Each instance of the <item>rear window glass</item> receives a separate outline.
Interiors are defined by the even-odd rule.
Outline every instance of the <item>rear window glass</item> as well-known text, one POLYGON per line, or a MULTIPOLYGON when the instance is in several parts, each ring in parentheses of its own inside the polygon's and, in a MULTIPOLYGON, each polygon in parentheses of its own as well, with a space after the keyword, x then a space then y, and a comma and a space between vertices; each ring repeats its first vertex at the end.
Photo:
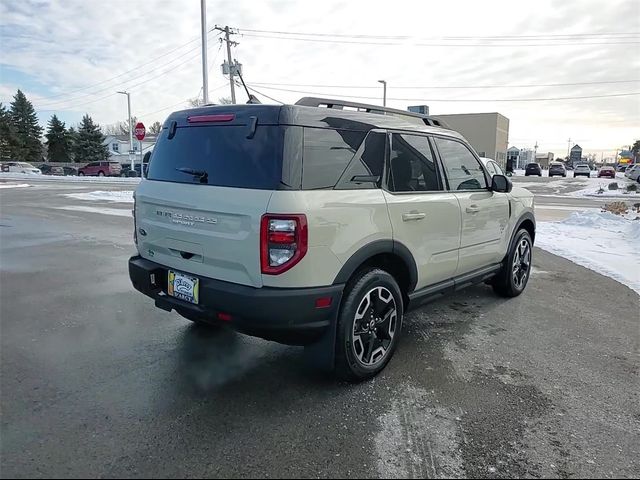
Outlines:
POLYGON ((312 189, 333 188, 360 146, 366 135, 366 132, 357 131, 314 128, 305 127, 304 132, 303 171, 303 189, 312 189))
POLYGON ((151 156, 147 179, 180 183, 201 183, 215 186, 234 187, 254 189, 277 189, 280 184, 282 163, 282 144, 280 132, 281 128, 276 126, 258 126, 252 139, 247 138, 248 130, 246 126, 193 126, 177 128, 174 137, 169 139, 169 128, 163 130, 151 156))

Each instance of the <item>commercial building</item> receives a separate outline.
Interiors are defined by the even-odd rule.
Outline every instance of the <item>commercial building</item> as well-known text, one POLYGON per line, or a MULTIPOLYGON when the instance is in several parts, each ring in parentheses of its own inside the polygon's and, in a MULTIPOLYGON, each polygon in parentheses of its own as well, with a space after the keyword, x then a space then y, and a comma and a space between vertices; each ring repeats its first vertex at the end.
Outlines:
POLYGON ((494 159, 504 170, 506 166, 509 129, 509 119, 498 113, 472 113, 467 114, 433 115, 436 119, 441 120, 463 135, 480 156, 494 159))
POLYGON ((571 148, 570 153, 569 160, 568 162, 569 166, 573 166, 577 163, 580 163, 582 160, 582 154, 583 150, 580 146, 576 144, 571 148))
POLYGON ((514 169, 524 169, 528 163, 534 163, 534 151, 531 149, 520 149, 514 146, 515 147, 510 147, 507 151, 507 162, 511 162, 514 169))
POLYGON ((535 162, 540 164, 543 169, 548 169, 550 164, 554 159, 554 154, 553 152, 549 152, 547 153, 536 153, 535 156, 535 162))

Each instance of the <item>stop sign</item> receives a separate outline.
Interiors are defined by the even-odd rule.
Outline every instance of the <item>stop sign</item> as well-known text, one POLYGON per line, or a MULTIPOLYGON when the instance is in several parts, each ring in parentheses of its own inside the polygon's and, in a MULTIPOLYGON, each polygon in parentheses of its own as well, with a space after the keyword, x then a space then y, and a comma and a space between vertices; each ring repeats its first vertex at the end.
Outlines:
POLYGON ((146 132, 145 126, 142 122, 138 122, 135 127, 135 135, 138 140, 141 141, 144 139, 146 132))

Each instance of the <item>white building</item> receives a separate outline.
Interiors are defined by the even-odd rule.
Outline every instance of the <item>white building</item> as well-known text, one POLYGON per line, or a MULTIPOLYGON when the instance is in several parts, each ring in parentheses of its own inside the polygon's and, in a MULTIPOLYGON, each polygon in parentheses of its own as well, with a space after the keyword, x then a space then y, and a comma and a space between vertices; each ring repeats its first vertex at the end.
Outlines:
MULTIPOLYGON (((130 161, 129 153, 130 145, 128 135, 107 135, 102 144, 107 146, 109 151, 109 160, 113 161, 117 161, 121 163, 129 163, 130 161)), ((157 135, 147 135, 142 142, 142 155, 153 150, 157 139, 157 135)), ((139 162, 140 154, 140 142, 134 136, 133 143, 133 152, 136 157, 136 162, 139 162)))
POLYGON ((516 147, 510 147, 507 151, 507 158, 512 161, 513 169, 524 169, 528 163, 534 163, 534 151, 531 149, 520 149, 516 147))

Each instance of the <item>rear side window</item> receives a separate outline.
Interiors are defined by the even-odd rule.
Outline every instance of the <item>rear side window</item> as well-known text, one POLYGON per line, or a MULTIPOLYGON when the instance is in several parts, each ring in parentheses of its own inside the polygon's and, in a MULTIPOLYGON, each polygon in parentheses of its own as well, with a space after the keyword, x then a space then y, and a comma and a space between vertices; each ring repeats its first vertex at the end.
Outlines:
POLYGON ((150 180, 184 183, 206 184, 216 186, 256 189, 276 189, 280 186, 282 163, 282 143, 281 128, 277 126, 262 125, 257 128, 253 138, 247 139, 247 126, 194 126, 177 128, 174 136, 169 138, 169 128, 163 130, 152 154, 147 177, 150 180))
POLYGON ((365 139, 363 148, 359 150, 360 153, 353 159, 343 174, 337 187, 340 189, 365 189, 378 188, 380 178, 382 176, 386 152, 387 134, 379 132, 370 132, 365 139), (376 181, 365 181, 364 177, 376 177, 376 181))
POLYGON ((389 190, 393 192, 428 191, 435 191, 442 190, 439 175, 428 138, 423 136, 400 134, 393 134, 391 142, 389 190))
POLYGON ((303 145, 303 164, 302 187, 306 190, 333 188, 347 167, 366 136, 366 132, 346 130, 314 128, 305 127, 303 145))
POLYGON ((480 163, 465 145, 457 141, 441 138, 436 138, 435 141, 445 169, 451 190, 475 190, 488 188, 485 175, 480 163))

